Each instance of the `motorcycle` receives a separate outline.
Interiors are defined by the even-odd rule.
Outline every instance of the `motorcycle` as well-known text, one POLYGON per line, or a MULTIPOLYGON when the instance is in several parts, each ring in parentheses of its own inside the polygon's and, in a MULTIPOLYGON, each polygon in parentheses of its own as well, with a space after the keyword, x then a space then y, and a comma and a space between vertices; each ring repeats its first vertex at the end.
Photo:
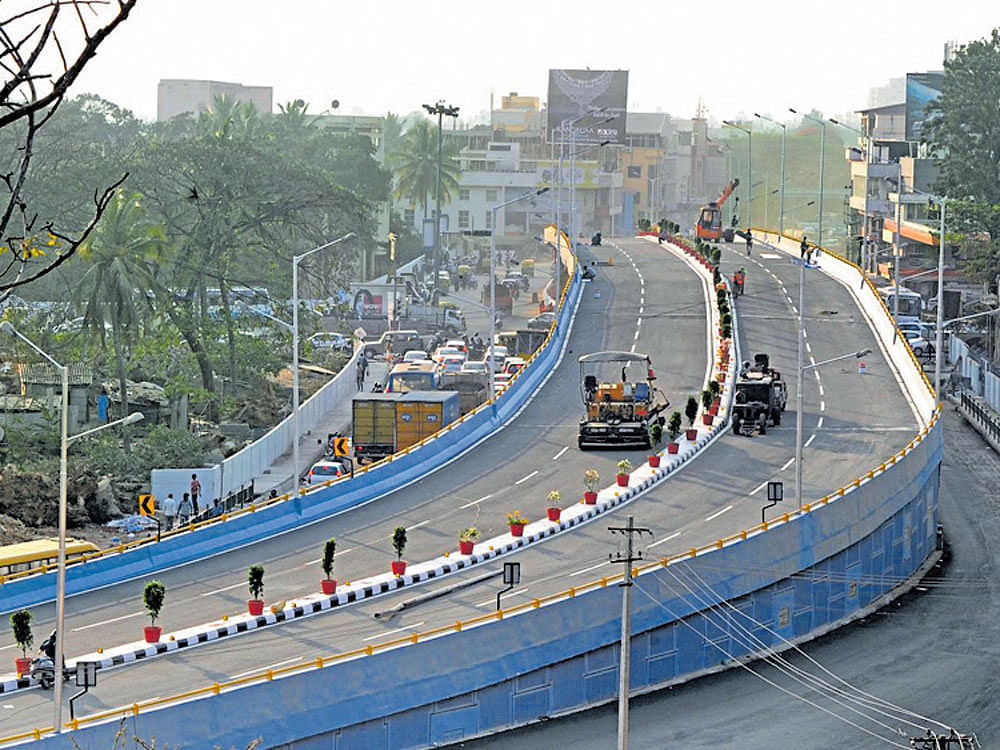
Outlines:
POLYGON ((592 246, 601 246, 602 242, 602 233, 598 232, 592 236, 591 243, 592 246))
MULTIPOLYGON (((31 661, 29 672, 30 678, 39 684, 42 689, 48 690, 53 687, 55 680, 56 630, 53 630, 49 636, 41 643, 39 653, 31 661)), ((70 671, 64 667, 63 672, 64 681, 70 678, 70 671)))

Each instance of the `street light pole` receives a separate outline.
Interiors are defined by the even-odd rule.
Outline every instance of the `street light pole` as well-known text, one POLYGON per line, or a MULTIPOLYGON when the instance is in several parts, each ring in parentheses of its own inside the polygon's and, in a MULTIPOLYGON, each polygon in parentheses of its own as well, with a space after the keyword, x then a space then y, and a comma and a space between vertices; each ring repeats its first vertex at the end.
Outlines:
POLYGON ((292 437, 293 449, 293 488, 295 503, 299 503, 300 470, 299 441, 300 436, 299 415, 299 313, 298 268, 301 261, 315 253, 357 236, 355 232, 349 232, 341 237, 298 255, 294 255, 292 260, 293 270, 293 302, 292 321, 293 370, 292 374, 293 382, 293 433, 292 437))
POLYGON ((436 178, 434 234, 433 259, 433 289, 438 289, 438 275, 440 260, 441 195, 443 138, 442 120, 444 115, 457 118, 460 107, 445 104, 443 100, 439 100, 435 105, 423 104, 423 108, 432 116, 436 114, 438 118, 438 152, 436 178))
POLYGON ((722 125, 740 130, 748 135, 748 153, 747 176, 746 180, 747 188, 747 207, 746 205, 747 220, 746 224, 748 231, 752 228, 752 183, 751 179, 752 175, 752 129, 737 124, 730 121, 724 120, 722 125))
POLYGON ((824 198, 825 168, 825 122, 821 119, 805 113, 800 113, 789 107, 789 111, 794 114, 798 114, 819 124, 821 128, 820 179, 819 201, 818 212, 818 238, 816 244, 818 248, 822 248, 823 196, 824 198))
POLYGON ((779 235, 784 235, 784 226, 783 222, 784 218, 785 180, 785 166, 786 144, 787 126, 769 117, 755 113, 755 117, 771 122, 781 128, 782 134, 780 164, 780 182, 779 205, 779 235))

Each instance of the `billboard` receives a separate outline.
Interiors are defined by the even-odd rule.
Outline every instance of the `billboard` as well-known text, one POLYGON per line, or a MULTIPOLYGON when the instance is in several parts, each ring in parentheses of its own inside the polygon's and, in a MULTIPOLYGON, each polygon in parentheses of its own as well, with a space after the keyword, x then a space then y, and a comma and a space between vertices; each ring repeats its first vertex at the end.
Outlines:
POLYGON ((604 71, 552 69, 549 73, 548 102, 548 131, 551 142, 602 143, 606 141, 617 144, 623 144, 625 135, 628 70, 604 71), (572 120, 576 120, 575 124, 568 124, 572 120))
POLYGON ((926 117, 925 112, 926 105, 939 97, 943 86, 944 72, 927 72, 923 73, 906 73, 905 121, 905 140, 910 141, 921 141, 922 126, 926 117))

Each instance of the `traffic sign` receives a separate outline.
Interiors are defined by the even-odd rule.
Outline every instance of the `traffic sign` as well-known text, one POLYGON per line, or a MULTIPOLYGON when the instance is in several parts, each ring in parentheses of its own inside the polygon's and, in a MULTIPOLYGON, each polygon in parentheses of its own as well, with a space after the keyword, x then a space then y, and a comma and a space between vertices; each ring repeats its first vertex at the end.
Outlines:
POLYGON ((345 457, 349 456, 350 450, 350 440, 346 437, 336 437, 333 444, 334 454, 337 457, 345 457))
POLYGON ((153 494, 139 494, 139 511, 142 516, 155 516, 155 500, 153 494))

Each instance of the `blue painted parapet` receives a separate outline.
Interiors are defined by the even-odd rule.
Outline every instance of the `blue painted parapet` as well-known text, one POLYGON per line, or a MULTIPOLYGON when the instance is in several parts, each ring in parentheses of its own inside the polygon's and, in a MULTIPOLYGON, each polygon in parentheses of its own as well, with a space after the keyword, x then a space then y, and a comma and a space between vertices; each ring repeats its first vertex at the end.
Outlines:
MULTIPOLYGON (((577 272, 569 282, 559 318, 547 344, 511 382, 501 395, 436 434, 420 445, 326 487, 313 488, 297 500, 278 502, 182 533, 166 536, 159 542, 151 542, 123 550, 120 554, 106 554, 83 563, 68 566, 66 572, 66 591, 71 594, 147 575, 153 572, 231 550, 323 519, 373 500, 419 480, 450 462, 492 434, 513 418, 549 376, 561 357, 581 295, 582 282, 577 272)), ((36 605, 55 598, 55 571, 7 581, 0 588, 0 612, 36 605)))

